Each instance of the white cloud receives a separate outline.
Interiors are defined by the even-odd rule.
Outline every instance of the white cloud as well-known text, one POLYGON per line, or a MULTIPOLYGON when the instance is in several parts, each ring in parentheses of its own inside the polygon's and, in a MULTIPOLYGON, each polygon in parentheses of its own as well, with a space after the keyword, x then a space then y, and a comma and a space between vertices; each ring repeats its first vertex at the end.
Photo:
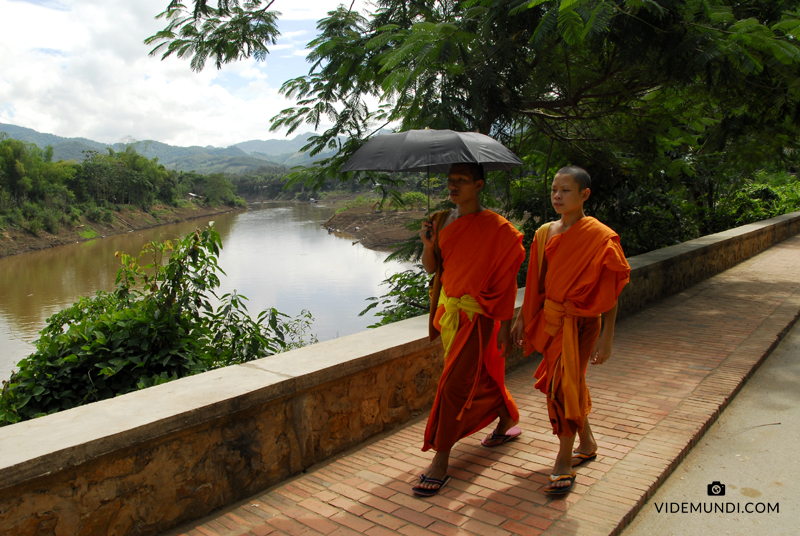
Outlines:
MULTIPOLYGON (((346 9, 350 7, 351 1, 321 0, 303 0, 302 2, 287 0, 276 0, 271 8, 282 13, 281 17, 287 20, 318 20, 327 16, 328 12, 335 10, 342 4, 346 9)), ((352 9, 362 11, 367 10, 371 7, 366 0, 354 0, 352 9)))
MULTIPOLYGON (((153 20, 164 9, 170 0, 0 0, 0 110, 0 121, 69 137, 84 137, 103 142, 116 142, 128 136, 141 140, 152 139, 178 145, 205 145, 226 146, 243 140, 275 138, 280 134, 269 132, 269 119, 292 104, 277 92, 285 79, 303 74, 309 68, 302 58, 306 55, 305 44, 314 37, 316 21, 340 3, 329 0, 295 2, 276 0, 271 9, 281 11, 286 31, 265 64, 252 61, 230 63, 218 72, 211 63, 200 73, 191 72, 188 61, 173 58, 148 57, 149 48, 142 41, 165 26, 165 20, 153 20)), ((363 9, 364 1, 357 1, 353 9, 363 9)))

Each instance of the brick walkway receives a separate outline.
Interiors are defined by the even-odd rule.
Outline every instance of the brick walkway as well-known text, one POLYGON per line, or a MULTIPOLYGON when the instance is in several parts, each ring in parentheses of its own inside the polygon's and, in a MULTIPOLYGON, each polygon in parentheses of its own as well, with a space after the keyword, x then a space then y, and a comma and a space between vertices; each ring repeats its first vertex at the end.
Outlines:
POLYGON ((602 366, 590 367, 588 377, 594 408, 590 418, 599 446, 598 459, 580 468, 573 493, 556 500, 543 494, 558 444, 549 427, 543 395, 533 388, 533 362, 511 372, 506 382, 520 407, 522 438, 492 450, 479 446, 483 432, 459 442, 453 450, 449 483, 437 497, 416 499, 409 489, 433 454, 419 452, 427 415, 418 419, 246 501, 217 512, 169 534, 194 536, 283 535, 492 535, 606 535, 619 533, 710 425, 800 312, 800 235, 619 323, 612 360, 602 366))

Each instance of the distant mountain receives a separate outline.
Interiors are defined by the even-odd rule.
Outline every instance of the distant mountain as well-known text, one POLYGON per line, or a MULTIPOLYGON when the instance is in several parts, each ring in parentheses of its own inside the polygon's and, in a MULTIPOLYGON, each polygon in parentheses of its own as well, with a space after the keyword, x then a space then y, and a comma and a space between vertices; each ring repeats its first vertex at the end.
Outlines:
MULTIPOLYGON (((325 153, 312 158, 298 150, 306 144, 311 133, 301 134, 290 140, 252 140, 236 144, 226 148, 192 146, 188 147, 174 146, 151 140, 135 142, 136 151, 150 158, 157 157, 160 163, 170 169, 203 173, 238 173, 252 171, 262 167, 282 168, 309 164, 315 160, 332 154, 325 153)), ((119 152, 125 149, 125 143, 107 144, 83 138, 68 138, 40 132, 24 127, 0 123, 0 132, 5 132, 12 138, 33 143, 42 148, 48 145, 53 146, 53 160, 72 160, 81 162, 85 159, 86 151, 105 152, 107 147, 119 152)))
POLYGON ((312 133, 301 134, 290 140, 252 140, 235 144, 234 147, 237 147, 252 156, 266 157, 270 160, 288 167, 300 166, 301 165, 307 166, 317 160, 328 157, 334 154, 334 151, 323 152, 311 158, 308 152, 300 152, 302 148, 314 134, 312 133))
POLYGON ((303 146, 307 144, 308 140, 314 134, 310 133, 307 133, 298 135, 294 138, 289 140, 251 140, 235 144, 234 146, 239 148, 248 154, 257 152, 267 155, 272 155, 293 154, 300 151, 303 146))
POLYGON ((33 143, 42 148, 51 145, 54 149, 54 160, 72 160, 81 161, 85 158, 81 151, 91 150, 98 151, 105 151, 105 147, 112 146, 84 138, 67 138, 51 134, 43 133, 24 127, 8 124, 0 123, 0 132, 5 132, 12 138, 33 143))

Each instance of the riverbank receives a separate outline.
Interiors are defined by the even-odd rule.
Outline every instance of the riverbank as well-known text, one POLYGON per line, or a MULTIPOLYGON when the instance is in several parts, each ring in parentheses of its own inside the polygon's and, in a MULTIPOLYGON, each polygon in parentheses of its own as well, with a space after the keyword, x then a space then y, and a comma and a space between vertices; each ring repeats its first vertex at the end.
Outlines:
POLYGON ((346 209, 333 215, 330 219, 323 223, 324 227, 335 234, 347 237, 359 242, 366 248, 381 251, 392 251, 394 246, 414 236, 416 232, 408 229, 407 224, 425 217, 425 210, 409 211, 384 211, 376 212, 373 205, 365 205, 346 209))
POLYGON ((209 207, 187 202, 177 207, 155 204, 147 212, 136 206, 123 205, 119 211, 112 211, 113 219, 112 223, 101 223, 90 221, 83 216, 81 223, 75 226, 62 225, 57 234, 51 234, 44 230, 40 231, 37 236, 24 229, 8 227, 0 231, 0 258, 48 248, 61 245, 73 243, 174 223, 241 210, 227 206, 209 207))

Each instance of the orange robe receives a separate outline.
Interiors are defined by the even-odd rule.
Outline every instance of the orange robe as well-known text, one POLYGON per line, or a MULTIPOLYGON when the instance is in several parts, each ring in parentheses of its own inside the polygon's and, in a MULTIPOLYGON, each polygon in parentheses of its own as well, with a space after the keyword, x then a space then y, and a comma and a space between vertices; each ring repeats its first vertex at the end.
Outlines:
POLYGON ((600 332, 600 315, 613 307, 623 287, 629 280, 630 269, 615 232, 592 217, 583 217, 564 233, 555 235, 545 245, 548 223, 538 230, 532 245, 523 308, 525 331, 525 355, 535 350, 543 354, 543 359, 535 373, 536 387, 547 395, 547 407, 554 433, 559 436, 573 435, 583 428, 585 420, 591 408, 591 401, 585 379, 586 369, 592 349, 600 332), (546 270, 542 282, 540 268, 543 264, 546 270))
MULTIPOLYGON (((440 231, 438 241, 442 253, 443 269, 441 278, 442 290, 447 296, 465 298, 477 303, 483 313, 472 313, 450 306, 450 317, 457 322, 457 331, 445 359, 445 364, 424 436, 423 452, 429 449, 441 450, 450 448, 460 439, 472 434, 491 423, 498 416, 497 411, 504 404, 514 420, 520 419, 518 409, 504 383, 505 362, 497 348, 497 335, 501 322, 513 318, 517 291, 516 276, 525 254, 522 244, 522 235, 503 217, 489 210, 479 212, 462 216, 440 231)), ((441 304, 435 309, 433 324, 436 330, 441 330, 448 308, 441 304)))

